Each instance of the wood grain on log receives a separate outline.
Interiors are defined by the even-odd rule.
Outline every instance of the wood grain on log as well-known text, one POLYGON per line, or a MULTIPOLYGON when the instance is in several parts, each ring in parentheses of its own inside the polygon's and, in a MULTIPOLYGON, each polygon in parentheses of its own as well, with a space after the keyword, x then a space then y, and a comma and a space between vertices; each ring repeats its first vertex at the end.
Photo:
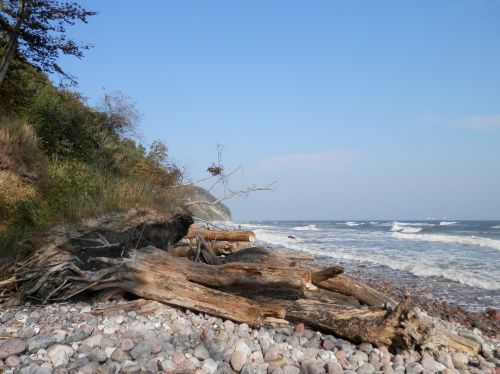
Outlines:
POLYGON ((212 241, 210 240, 237 242, 251 242, 255 241, 255 234, 251 231, 216 231, 208 230, 197 228, 190 228, 187 235, 184 237, 188 239, 193 238, 200 236, 207 240, 212 241))

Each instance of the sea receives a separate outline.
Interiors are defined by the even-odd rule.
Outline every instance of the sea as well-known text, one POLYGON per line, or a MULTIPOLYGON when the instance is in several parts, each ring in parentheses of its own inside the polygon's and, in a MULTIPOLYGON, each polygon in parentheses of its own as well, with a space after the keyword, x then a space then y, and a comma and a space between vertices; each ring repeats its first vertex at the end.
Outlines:
POLYGON ((459 305, 470 311, 480 312, 490 307, 500 309, 500 221, 469 221, 424 220, 420 221, 258 221, 225 223, 226 226, 255 231, 257 243, 272 248, 308 253, 316 255, 316 262, 322 265, 342 265, 348 274, 362 272, 381 282, 389 282, 410 292, 417 292, 427 298, 440 300, 459 305))

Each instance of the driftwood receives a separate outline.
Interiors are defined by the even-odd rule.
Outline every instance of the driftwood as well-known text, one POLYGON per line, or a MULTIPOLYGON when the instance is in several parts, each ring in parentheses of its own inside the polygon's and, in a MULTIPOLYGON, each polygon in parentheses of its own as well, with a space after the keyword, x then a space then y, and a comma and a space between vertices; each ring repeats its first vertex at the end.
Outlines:
MULTIPOLYGON (((67 300, 79 295, 100 291, 127 292, 141 298, 255 325, 265 322, 301 322, 353 341, 363 341, 400 348, 420 347, 436 349, 447 347, 470 352, 477 351, 478 347, 439 328, 410 306, 408 299, 399 304, 385 295, 343 274, 340 267, 320 269, 291 258, 285 253, 277 253, 257 247, 243 249, 223 257, 217 257, 210 244, 200 234, 188 258, 171 254, 172 244, 184 237, 192 220, 188 217, 179 215, 167 220, 150 212, 136 212, 95 221, 73 229, 59 228, 52 231, 38 245, 31 256, 7 268, 0 278, 0 302, 9 303, 29 300, 41 303, 67 300)), ((128 307, 142 308, 144 302, 132 302, 128 307)))
POLYGON ((251 242, 255 241, 255 234, 251 231, 218 231, 206 230, 198 228, 191 228, 186 236, 187 239, 194 238, 201 236, 203 239, 208 240, 226 241, 235 242, 233 241, 242 242, 251 242))

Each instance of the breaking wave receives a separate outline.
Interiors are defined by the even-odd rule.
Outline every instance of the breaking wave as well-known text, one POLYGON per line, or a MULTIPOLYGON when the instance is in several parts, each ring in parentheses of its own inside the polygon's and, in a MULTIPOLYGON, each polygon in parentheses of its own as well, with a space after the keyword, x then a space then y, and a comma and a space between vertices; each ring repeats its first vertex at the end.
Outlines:
POLYGON ((319 231, 320 229, 315 226, 317 225, 312 224, 311 225, 303 226, 301 226, 293 227, 293 230, 300 231, 319 231))
POLYGON ((390 230, 390 231, 394 232, 407 233, 417 233, 422 231, 422 227, 407 227, 410 226, 415 226, 412 224, 408 224, 397 222, 395 222, 392 226, 390 230))
POLYGON ((417 235, 409 233, 402 234, 399 232, 393 232, 391 236, 401 239, 420 240, 422 241, 437 242, 453 244, 467 245, 485 247, 494 248, 492 249, 500 250, 500 240, 482 237, 474 236, 443 235, 435 234, 423 234, 417 235))
POLYGON ((438 224, 441 226, 447 226, 456 224, 459 222, 449 221, 442 221, 438 224))

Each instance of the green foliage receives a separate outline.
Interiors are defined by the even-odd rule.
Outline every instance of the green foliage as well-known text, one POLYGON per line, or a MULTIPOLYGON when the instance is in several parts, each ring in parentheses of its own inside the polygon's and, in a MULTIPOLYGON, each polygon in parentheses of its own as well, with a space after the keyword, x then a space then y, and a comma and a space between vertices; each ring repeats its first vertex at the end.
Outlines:
POLYGON ((9 72, 8 79, 0 90, 0 255, 17 253, 17 248, 22 248, 23 239, 35 232, 55 223, 73 222, 113 211, 124 211, 132 208, 147 207, 166 213, 172 211, 181 198, 171 186, 180 180, 181 171, 169 161, 167 145, 156 140, 148 150, 126 135, 133 134, 138 118, 137 111, 130 101, 119 94, 108 95, 100 106, 92 109, 79 94, 54 87, 44 74, 25 63, 17 61, 14 69, 9 72))
MULTIPOLYGON (((50 73, 55 73, 74 82, 74 78, 62 70, 57 61, 60 54, 71 55, 79 58, 83 58, 83 51, 89 49, 90 45, 79 43, 67 36, 66 27, 79 22, 87 23, 87 18, 97 13, 84 9, 79 3, 54 0, 1 0, 0 5, 0 36, 6 45, 0 64, 0 72, 8 69, 15 51, 40 70, 50 73)), ((4 79, 0 74, 0 87, 4 79)))

